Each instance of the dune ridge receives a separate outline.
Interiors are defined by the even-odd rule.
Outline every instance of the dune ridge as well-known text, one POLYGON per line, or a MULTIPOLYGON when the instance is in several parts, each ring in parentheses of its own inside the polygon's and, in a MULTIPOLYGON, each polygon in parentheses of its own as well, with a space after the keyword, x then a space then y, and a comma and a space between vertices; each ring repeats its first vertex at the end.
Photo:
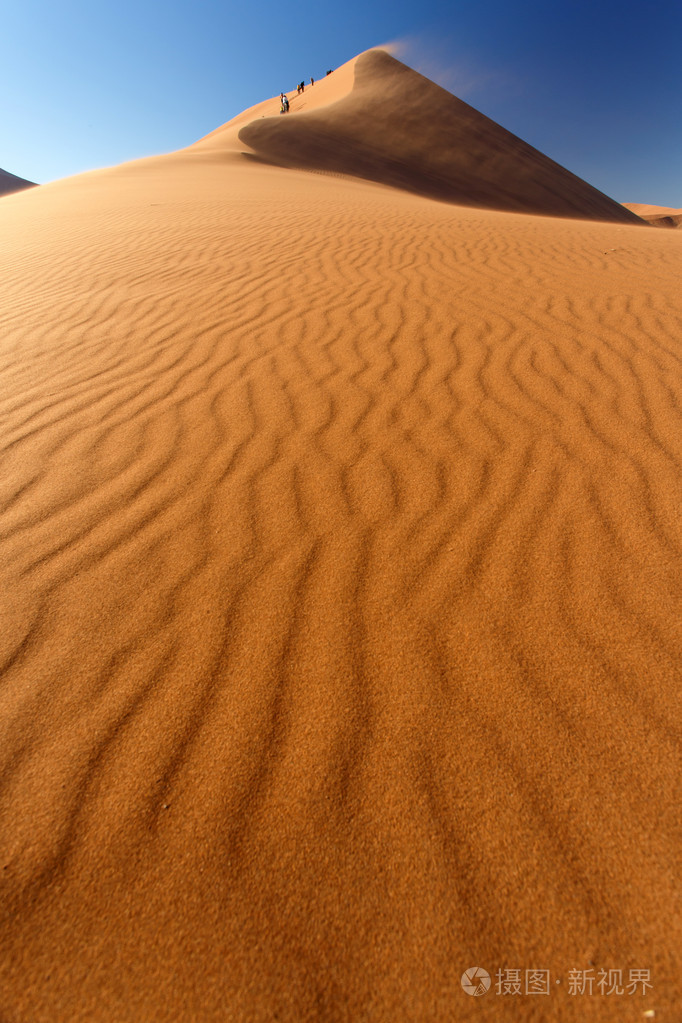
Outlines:
POLYGON ((637 223, 639 218, 456 97, 382 50, 370 50, 351 61, 353 84, 347 95, 322 109, 293 105, 290 116, 258 117, 241 126, 238 137, 263 158, 286 166, 346 173, 453 203, 504 210, 637 223))
POLYGON ((185 151, 53 183, 2 200, 0 333, 0 672, 0 1017, 10 1023, 267 1020, 641 1020, 645 1009, 671 1019, 680 1006, 680 709, 682 366, 681 235, 610 223, 459 207, 366 181, 281 167, 244 155, 240 121, 185 151), (546 998, 465 995, 459 977, 472 966, 548 970, 563 982, 546 998), (569 969, 650 969, 653 988, 644 995, 570 997, 569 969))

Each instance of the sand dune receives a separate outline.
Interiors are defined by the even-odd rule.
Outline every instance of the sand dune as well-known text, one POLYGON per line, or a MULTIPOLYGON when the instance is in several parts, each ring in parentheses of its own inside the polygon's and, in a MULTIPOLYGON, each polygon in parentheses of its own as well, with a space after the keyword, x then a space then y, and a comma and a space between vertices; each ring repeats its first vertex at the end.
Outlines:
POLYGON ((35 183, 14 175, 0 168, 0 196, 35 187, 35 183))
MULTIPOLYGON (((0 207, 0 517, 2 600, 0 638, 0 1017, 3 1023, 237 1021, 643 1020, 645 1010, 672 1021, 682 1005, 680 875, 682 323, 682 235, 614 223, 459 207, 373 182, 267 164, 239 138, 275 147, 269 102, 182 152, 60 181, 4 199, 0 207), (466 995, 459 977, 469 967, 551 970, 551 995, 466 995), (644 994, 569 995, 569 970, 602 970, 649 969, 653 987, 644 994)), ((284 131, 325 115, 335 139, 355 94, 335 72, 284 131)))
MULTIPOLYGON (((287 166, 346 173, 447 201, 497 209, 619 221, 635 221, 635 217, 618 204, 457 98, 381 50, 372 50, 357 58, 342 70, 349 92, 322 109, 316 105, 306 110, 305 96, 318 90, 318 84, 293 105, 290 116, 254 119, 241 127, 238 138, 265 159, 287 166)), ((325 79, 319 84, 319 93, 328 86, 337 84, 325 79)))
POLYGON ((682 209, 664 207, 641 204, 627 203, 623 203, 624 207, 634 213, 639 217, 654 226, 673 227, 678 227, 682 225, 682 209))

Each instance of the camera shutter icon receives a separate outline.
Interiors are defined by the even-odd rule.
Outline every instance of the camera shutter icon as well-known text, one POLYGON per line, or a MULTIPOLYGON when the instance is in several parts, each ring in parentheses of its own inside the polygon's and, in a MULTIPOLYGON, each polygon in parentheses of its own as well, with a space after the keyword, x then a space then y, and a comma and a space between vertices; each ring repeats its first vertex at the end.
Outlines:
POLYGON ((478 967, 473 967, 466 970, 461 977, 461 984, 464 992, 472 996, 482 996, 488 991, 491 985, 491 979, 489 974, 485 969, 478 967))

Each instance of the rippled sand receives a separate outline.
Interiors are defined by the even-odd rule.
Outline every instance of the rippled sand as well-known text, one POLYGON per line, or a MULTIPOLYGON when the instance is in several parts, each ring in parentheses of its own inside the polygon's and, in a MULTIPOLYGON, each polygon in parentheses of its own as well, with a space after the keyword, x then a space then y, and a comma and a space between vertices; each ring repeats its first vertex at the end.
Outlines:
MULTIPOLYGON (((381 182, 278 166, 261 122, 258 159, 238 135, 279 106, 273 99, 193 148, 5 197, 0 204, 0 516, 2 599, 0 637, 0 1015, 1 1023, 239 1021, 641 1020, 649 1008, 668 1021, 680 1010, 680 755, 681 685, 682 235, 625 223, 554 218, 445 204, 381 182), (459 983, 462 971, 473 966, 552 970, 551 996, 467 996, 459 983), (569 996, 568 970, 650 968, 653 988, 646 996, 569 996)), ((324 113, 307 91, 292 101, 291 130, 324 113)), ((336 103, 353 83, 352 64, 321 84, 336 103)))

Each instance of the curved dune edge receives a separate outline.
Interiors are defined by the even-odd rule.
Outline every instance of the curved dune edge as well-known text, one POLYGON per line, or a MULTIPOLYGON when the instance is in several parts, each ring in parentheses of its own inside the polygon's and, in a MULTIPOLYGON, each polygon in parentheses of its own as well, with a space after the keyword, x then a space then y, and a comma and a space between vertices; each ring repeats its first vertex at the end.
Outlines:
POLYGON ((298 116, 259 117, 241 126, 237 138, 266 160, 285 166, 348 174, 453 203, 516 212, 640 223, 636 216, 489 119, 382 50, 370 50, 351 62, 355 80, 350 93, 324 109, 308 109, 298 116))
POLYGON ((624 207, 637 215, 641 219, 654 226, 669 227, 677 227, 682 226, 682 209, 669 208, 651 205, 631 203, 622 203, 624 207))
MULTIPOLYGON (((287 93, 290 103, 289 118, 308 112, 330 106, 340 101, 353 91, 356 61, 360 58, 355 57, 337 69, 330 75, 316 82, 314 86, 307 85, 303 93, 298 94, 295 89, 287 93)), ((280 116, 280 99, 278 95, 261 102, 243 112, 189 146, 185 151, 199 150, 244 151, 244 140, 240 140, 239 133, 243 127, 264 117, 280 116)))

